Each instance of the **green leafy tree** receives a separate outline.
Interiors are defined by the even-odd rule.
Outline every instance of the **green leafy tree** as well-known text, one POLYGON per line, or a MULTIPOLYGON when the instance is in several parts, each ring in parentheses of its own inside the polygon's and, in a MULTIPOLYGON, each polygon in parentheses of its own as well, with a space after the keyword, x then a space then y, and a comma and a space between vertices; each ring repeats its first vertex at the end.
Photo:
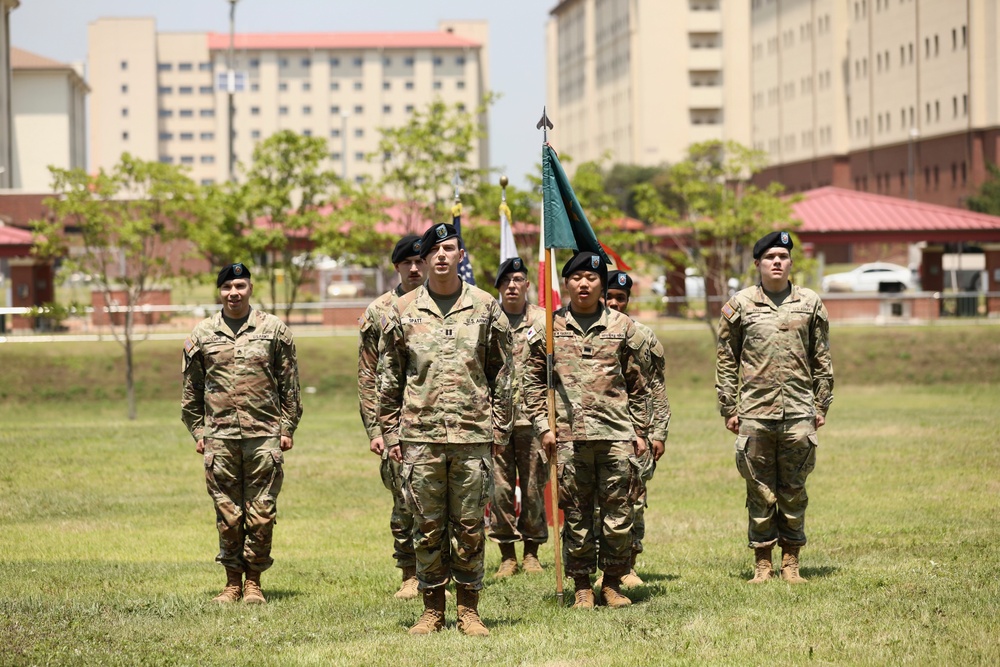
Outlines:
POLYGON ((636 207, 642 218, 654 224, 678 229, 680 241, 690 262, 706 280, 705 320, 714 337, 716 318, 727 293, 728 278, 737 277, 742 284, 750 279, 753 271, 752 245, 758 238, 775 229, 795 230, 800 224, 793 215, 794 198, 782 197, 783 186, 775 182, 762 189, 750 183, 750 178, 767 164, 765 154, 732 141, 712 141, 691 145, 687 159, 669 168, 672 193, 669 205, 651 183, 638 184, 634 189, 636 207))
MULTIPOLYGON (((371 266, 384 254, 388 240, 376 230, 376 223, 384 218, 383 202, 370 192, 367 185, 355 187, 324 166, 327 154, 326 141, 286 130, 278 132, 256 146, 252 161, 242 181, 212 188, 207 198, 213 214, 208 224, 189 229, 189 236, 201 253, 217 266, 236 261, 250 262, 256 284, 265 285, 268 298, 260 300, 271 311, 284 302, 284 318, 288 320, 304 280, 315 267, 317 255, 324 254, 371 266)), ((264 291, 255 292, 259 300, 264 291)))
POLYGON ((1000 215, 1000 168, 995 164, 987 164, 988 176, 978 189, 976 194, 968 197, 966 201, 967 208, 972 211, 994 215, 1000 215))
POLYGON ((44 202, 52 214, 51 219, 34 221, 35 252, 42 257, 63 258, 63 271, 84 273, 92 276, 92 284, 103 293, 105 302, 113 310, 109 314, 113 336, 124 349, 126 393, 129 420, 137 416, 134 380, 134 347, 141 340, 135 332, 135 312, 150 289, 162 284, 175 275, 182 251, 183 231, 188 225, 197 226, 203 221, 206 211, 199 187, 178 167, 138 159, 126 153, 109 173, 103 170, 91 176, 82 169, 52 169, 54 196, 44 202), (76 230, 71 236, 66 229, 76 230))
POLYGON ((382 191, 401 200, 405 210, 405 224, 412 233, 421 233, 424 219, 436 220, 448 215, 453 202, 452 182, 456 172, 467 188, 473 188, 486 175, 470 165, 469 157, 480 140, 485 137, 485 129, 478 121, 497 97, 491 94, 485 97, 479 107, 470 111, 459 105, 449 105, 438 99, 430 103, 426 108, 415 111, 405 125, 380 129, 381 136, 377 151, 369 155, 370 161, 381 164, 383 173, 380 183, 382 191))

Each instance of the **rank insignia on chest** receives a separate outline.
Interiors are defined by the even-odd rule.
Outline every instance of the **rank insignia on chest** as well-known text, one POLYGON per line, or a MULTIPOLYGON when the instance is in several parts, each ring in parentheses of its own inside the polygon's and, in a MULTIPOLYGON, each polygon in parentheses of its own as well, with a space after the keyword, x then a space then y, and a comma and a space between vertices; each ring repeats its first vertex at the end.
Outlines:
POLYGON ((582 351, 581 356, 584 358, 593 358, 594 350, 593 346, 588 344, 582 346, 582 351))
POLYGON ((454 336, 454 329, 449 327, 444 329, 444 336, 447 338, 453 338, 454 336))

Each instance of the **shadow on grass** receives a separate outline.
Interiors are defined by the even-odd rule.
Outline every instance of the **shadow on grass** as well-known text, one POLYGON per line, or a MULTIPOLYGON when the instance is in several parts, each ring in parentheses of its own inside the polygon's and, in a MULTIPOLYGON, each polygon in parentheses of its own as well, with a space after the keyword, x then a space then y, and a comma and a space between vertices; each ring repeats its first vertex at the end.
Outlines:
MULTIPOLYGON (((818 579, 822 579, 833 576, 838 572, 840 568, 833 566, 818 566, 814 567, 800 567, 800 575, 807 580, 813 578, 818 579)), ((730 578, 740 579, 746 581, 754 577, 754 569, 747 568, 741 571, 733 573, 730 578)), ((774 576, 775 581, 781 581, 780 576, 780 569, 775 569, 774 576)))
MULTIPOLYGON (((507 629, 513 628, 521 624, 521 619, 517 618, 507 617, 496 618, 488 614, 483 614, 481 618, 486 627, 491 630, 500 628, 507 629)), ((454 610, 449 609, 446 613, 446 621, 445 628, 439 633, 453 632, 461 634, 458 630, 454 610)), ((420 616, 420 613, 415 613, 411 619, 401 619, 396 625, 406 632, 411 626, 416 623, 420 616)))

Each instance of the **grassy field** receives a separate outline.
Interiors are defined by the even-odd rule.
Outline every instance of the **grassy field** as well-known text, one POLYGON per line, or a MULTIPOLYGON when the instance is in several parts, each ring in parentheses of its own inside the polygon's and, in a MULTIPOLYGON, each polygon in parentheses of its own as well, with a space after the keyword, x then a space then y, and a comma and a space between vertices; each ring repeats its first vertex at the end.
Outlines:
MULTIPOLYGON (((0 664, 229 665, 601 665, 720 664, 1000 664, 1000 461, 997 456, 1000 395, 1000 339, 993 325, 903 329, 837 329, 832 340, 838 383, 828 426, 821 431, 818 468, 810 479, 809 544, 802 552, 807 586, 747 586, 752 552, 746 548, 742 484, 733 464, 732 441, 714 410, 710 338, 706 332, 666 332, 674 419, 668 449, 650 489, 646 551, 637 568, 646 581, 629 610, 580 612, 555 606, 551 547, 541 550, 547 574, 487 583, 480 609, 493 635, 477 642, 454 629, 454 599, 449 602, 449 630, 426 639, 405 634, 421 605, 390 598, 397 585, 388 529, 389 497, 382 487, 356 413, 354 338, 300 339, 303 384, 317 390, 305 396, 305 418, 287 462, 274 550, 275 566, 263 576, 268 606, 218 608, 208 603, 224 581, 215 554, 214 514, 205 488, 201 462, 178 418, 179 343, 147 343, 140 348, 140 420, 128 423, 118 387, 119 353, 113 345, 0 345, 0 445, 5 458, 0 483, 0 664)), ((498 566, 499 551, 489 546, 487 571, 498 566)))

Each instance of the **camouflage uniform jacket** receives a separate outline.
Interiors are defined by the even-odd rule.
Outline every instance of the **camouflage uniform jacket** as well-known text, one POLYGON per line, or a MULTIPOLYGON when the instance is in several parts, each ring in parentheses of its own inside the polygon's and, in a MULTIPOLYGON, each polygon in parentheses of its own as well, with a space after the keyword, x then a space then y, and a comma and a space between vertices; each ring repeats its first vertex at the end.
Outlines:
POLYGON ((527 339, 535 332, 545 332, 545 310, 535 305, 526 304, 526 309, 523 317, 518 325, 512 329, 513 337, 514 379, 515 384, 514 401, 516 411, 515 426, 522 427, 531 427, 532 423, 528 416, 528 411, 524 403, 526 399, 523 386, 523 377, 530 350, 527 339))
POLYGON ((721 415, 727 418, 733 416, 777 420, 826 414, 833 399, 833 374, 829 343, 829 325, 827 312, 819 296, 811 290, 793 285, 789 296, 777 308, 758 285, 740 291, 723 307, 718 332, 716 386, 721 415))
POLYGON ((644 338, 644 344, 648 347, 649 355, 643 354, 639 358, 649 359, 648 367, 645 371, 651 400, 652 421, 649 435, 650 439, 665 442, 667 438, 671 413, 669 402, 665 386, 665 357, 664 348, 651 328, 640 322, 634 321, 639 334, 644 338))
POLYGON ((512 342, 509 323, 495 298, 482 290, 463 282, 460 296, 448 314, 444 316, 424 285, 399 298, 384 317, 382 328, 378 417, 386 446, 397 446, 400 441, 451 444, 484 444, 506 445, 510 436, 513 415, 512 390, 513 369, 512 342))
POLYGON ((292 334, 284 323, 274 316, 252 308, 247 321, 234 336, 220 312, 198 324, 184 345, 182 419, 195 440, 204 438, 237 439, 293 435, 302 414, 296 354, 292 334))
POLYGON ((372 440, 381 436, 381 429, 377 419, 378 396, 377 381, 378 376, 379 348, 382 332, 382 319, 402 294, 401 285, 374 300, 368 307, 361 318, 358 369, 358 386, 361 417, 369 439, 372 440))
MULTIPOLYGON (((627 316, 602 306, 600 317, 585 334, 567 307, 555 312, 553 324, 554 358, 553 378, 556 400, 557 439, 561 442, 593 440, 627 441, 647 434, 650 421, 650 411, 641 355, 649 353, 633 321, 627 316)), ((525 406, 539 436, 549 430, 547 412, 545 330, 540 330, 529 337, 530 352, 524 374, 525 406)))

